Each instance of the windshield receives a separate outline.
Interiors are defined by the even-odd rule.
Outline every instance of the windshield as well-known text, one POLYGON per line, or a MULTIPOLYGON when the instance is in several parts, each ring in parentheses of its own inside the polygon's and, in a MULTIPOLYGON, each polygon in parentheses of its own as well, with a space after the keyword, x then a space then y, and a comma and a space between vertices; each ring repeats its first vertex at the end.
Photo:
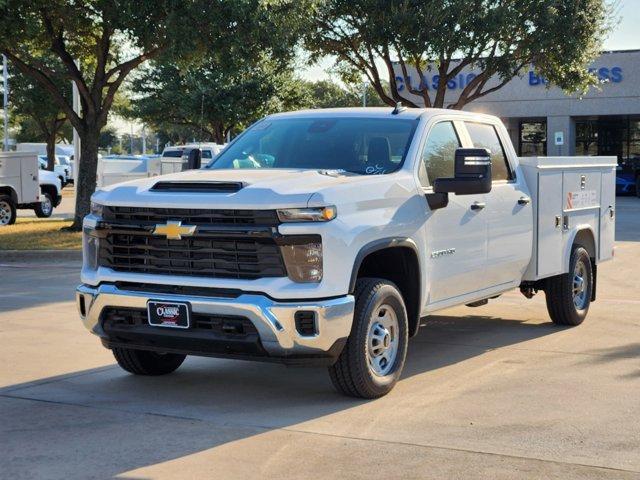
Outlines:
POLYGON ((308 118, 297 118, 266 120, 257 123, 245 132, 232 144, 221 152, 207 167, 213 169, 250 169, 273 168, 315 169, 338 169, 361 174, 381 174, 390 173, 400 168, 410 144, 418 120, 392 118, 308 118))

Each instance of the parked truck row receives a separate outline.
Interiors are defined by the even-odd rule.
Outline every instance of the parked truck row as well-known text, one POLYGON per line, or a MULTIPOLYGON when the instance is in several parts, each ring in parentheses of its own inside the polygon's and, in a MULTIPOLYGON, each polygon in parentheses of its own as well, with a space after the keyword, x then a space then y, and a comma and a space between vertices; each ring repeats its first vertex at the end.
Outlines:
POLYGON ((232 142, 205 168, 107 186, 94 193, 90 215, 84 219, 82 284, 77 288, 77 305, 84 325, 112 351, 121 368, 138 375, 168 374, 178 368, 188 354, 327 366, 332 382, 341 393, 370 399, 389 393, 402 373, 410 337, 417 335, 422 318, 453 305, 480 306, 515 288, 529 298, 544 291, 550 320, 561 325, 581 324, 596 296, 598 266, 613 257, 615 217, 615 157, 517 157, 506 130, 497 117, 441 109, 331 109, 276 114, 260 120, 232 142))

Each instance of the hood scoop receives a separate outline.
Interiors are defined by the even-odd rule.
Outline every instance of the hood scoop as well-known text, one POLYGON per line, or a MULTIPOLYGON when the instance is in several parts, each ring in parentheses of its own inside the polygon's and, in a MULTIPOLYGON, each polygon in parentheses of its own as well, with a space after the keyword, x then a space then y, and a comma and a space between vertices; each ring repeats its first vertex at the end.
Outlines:
POLYGON ((209 181, 205 182, 185 181, 160 181, 153 186, 149 191, 175 192, 194 193, 235 193, 245 186, 243 182, 221 182, 209 181))

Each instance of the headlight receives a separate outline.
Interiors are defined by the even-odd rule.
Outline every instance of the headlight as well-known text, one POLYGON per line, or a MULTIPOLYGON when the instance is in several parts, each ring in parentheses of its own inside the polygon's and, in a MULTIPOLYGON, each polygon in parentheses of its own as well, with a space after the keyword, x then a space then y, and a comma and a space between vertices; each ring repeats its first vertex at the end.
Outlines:
POLYGON ((103 213, 103 208, 105 207, 101 204, 92 201, 90 204, 90 213, 95 216, 102 217, 103 213))
POLYGON ((322 253, 322 244, 318 236, 318 241, 301 244, 281 245, 281 250, 289 278, 293 281, 301 283, 320 282, 323 276, 322 253))
POLYGON ((337 217, 337 210, 335 206, 328 206, 324 207, 301 208, 281 209, 277 211, 280 222, 324 222, 332 220, 337 217))

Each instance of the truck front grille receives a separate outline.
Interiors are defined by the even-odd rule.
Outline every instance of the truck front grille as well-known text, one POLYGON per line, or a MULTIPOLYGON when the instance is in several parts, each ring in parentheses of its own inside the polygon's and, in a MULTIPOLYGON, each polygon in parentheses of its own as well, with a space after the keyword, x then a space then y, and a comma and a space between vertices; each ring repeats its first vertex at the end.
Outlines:
POLYGON ((117 271, 156 274, 198 276, 218 278, 253 279, 265 277, 279 277, 287 275, 279 248, 272 239, 240 239, 200 238, 195 236, 178 240, 172 240, 143 233, 139 234, 109 233, 100 242, 100 265, 117 271))
POLYGON ((150 274, 196 276, 215 278, 254 279, 268 277, 285 277, 287 273, 280 249, 275 240, 277 226, 279 222, 275 210, 229 210, 118 207, 104 207, 102 233, 99 243, 99 264, 117 271, 150 274), (177 240, 153 233, 156 224, 166 224, 168 220, 181 221, 183 225, 196 225, 197 229, 194 235, 177 240))
POLYGON ((200 225, 255 225, 275 227, 279 222, 276 210, 246 210, 224 209, 195 209, 173 208, 157 208, 110 206, 104 208, 103 217, 105 221, 143 223, 153 224, 166 222, 168 220, 181 220, 183 224, 200 225))

